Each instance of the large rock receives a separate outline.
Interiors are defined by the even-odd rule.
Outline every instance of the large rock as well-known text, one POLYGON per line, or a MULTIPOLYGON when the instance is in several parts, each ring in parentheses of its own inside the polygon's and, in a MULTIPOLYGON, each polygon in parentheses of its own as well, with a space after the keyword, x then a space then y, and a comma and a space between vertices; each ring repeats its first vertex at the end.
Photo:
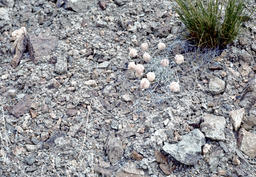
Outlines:
POLYGON ((224 92, 225 90, 225 81, 222 80, 217 77, 214 77, 210 79, 209 84, 209 90, 212 94, 216 95, 224 92))
POLYGON ((203 123, 201 123, 200 127, 202 132, 204 132, 206 137, 215 140, 225 140, 225 135, 224 130, 226 125, 226 121, 224 117, 220 116, 217 116, 209 114, 205 114, 203 118, 203 123))
POLYGON ((241 151, 242 151, 247 155, 252 158, 255 158, 256 156, 256 134, 248 132, 244 129, 241 129, 239 133, 238 145, 239 145, 241 151))
POLYGON ((205 137, 203 133, 198 129, 196 129, 185 135, 183 136, 181 141, 175 144, 171 144, 167 143, 163 146, 163 150, 167 153, 169 154, 178 161, 184 164, 189 165, 195 165, 200 158, 201 156, 201 149, 202 147, 205 143, 205 137))
POLYGON ((235 131, 239 130, 238 129, 241 125, 241 123, 245 113, 245 109, 243 108, 240 109, 231 111, 230 114, 230 118, 231 116, 233 126, 235 131))

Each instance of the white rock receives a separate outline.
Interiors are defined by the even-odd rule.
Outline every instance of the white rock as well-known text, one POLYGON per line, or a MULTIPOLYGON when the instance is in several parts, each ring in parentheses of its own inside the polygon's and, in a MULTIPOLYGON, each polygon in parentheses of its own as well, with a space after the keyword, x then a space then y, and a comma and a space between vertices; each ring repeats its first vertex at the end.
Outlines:
POLYGON ((212 94, 216 95, 224 92, 225 90, 225 81, 222 80, 216 77, 212 78, 211 77, 209 84, 209 90, 212 94))
POLYGON ((224 117, 222 116, 217 116, 210 114, 205 114, 203 117, 203 123, 201 123, 200 127, 202 132, 204 132, 206 137, 215 140, 225 140, 225 132, 224 132, 226 125, 226 121, 224 117))
POLYGON ((98 83, 94 80, 87 80, 89 81, 85 81, 84 84, 88 86, 96 86, 97 84, 98 83))
POLYGON ((245 109, 244 108, 240 108, 242 109, 234 110, 229 113, 231 117, 233 126, 235 131, 239 130, 238 129, 241 125, 241 123, 245 113, 245 109))

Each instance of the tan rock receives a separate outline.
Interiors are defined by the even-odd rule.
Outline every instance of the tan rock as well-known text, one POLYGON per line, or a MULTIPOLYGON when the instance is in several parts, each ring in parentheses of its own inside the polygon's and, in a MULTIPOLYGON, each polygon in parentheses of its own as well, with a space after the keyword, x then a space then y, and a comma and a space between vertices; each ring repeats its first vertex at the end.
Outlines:
POLYGON ((234 110, 229 113, 231 117, 233 126, 235 131, 239 130, 238 129, 241 125, 241 123, 245 113, 245 109, 243 108, 235 110, 234 110))

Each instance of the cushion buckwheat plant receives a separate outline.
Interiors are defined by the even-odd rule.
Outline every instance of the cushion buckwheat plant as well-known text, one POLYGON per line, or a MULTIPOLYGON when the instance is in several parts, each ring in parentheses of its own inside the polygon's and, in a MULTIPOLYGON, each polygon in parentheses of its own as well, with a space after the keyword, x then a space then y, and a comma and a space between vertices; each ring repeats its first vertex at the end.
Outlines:
POLYGON ((243 21, 243 17, 245 9, 245 4, 244 0, 175 0, 179 6, 176 10, 181 20, 185 25, 189 32, 188 38, 196 43, 199 47, 203 47, 214 48, 218 47, 222 48, 233 41, 239 33, 241 25, 243 21))

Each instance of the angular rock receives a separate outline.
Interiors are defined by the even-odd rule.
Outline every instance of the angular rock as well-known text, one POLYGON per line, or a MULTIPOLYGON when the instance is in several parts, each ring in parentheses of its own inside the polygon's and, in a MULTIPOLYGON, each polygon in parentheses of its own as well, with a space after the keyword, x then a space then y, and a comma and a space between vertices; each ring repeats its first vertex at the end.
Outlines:
POLYGON ((239 145, 240 150, 244 152, 247 155, 252 158, 255 158, 256 156, 256 134, 252 133, 249 132, 244 129, 241 129, 239 133, 238 145, 239 145))
POLYGON ((50 55, 51 51, 52 51, 57 47, 58 41, 57 37, 46 35, 48 34, 41 34, 38 36, 31 36, 30 39, 31 42, 35 52, 35 57, 37 61, 44 56, 46 56, 50 55))
POLYGON ((18 118, 29 111, 30 107, 31 107, 32 101, 31 97, 28 95, 27 95, 14 106, 13 107, 10 112, 13 115, 17 118, 18 118))
POLYGON ((107 152, 109 160, 112 164, 114 164, 120 160, 123 155, 123 150, 122 143, 120 139, 121 138, 115 137, 110 137, 107 144, 107 152))
POLYGON ((205 143, 205 137, 203 133, 198 129, 195 129, 189 133, 188 134, 183 136, 181 141, 175 144, 171 144, 167 143, 163 146, 163 150, 167 153, 169 154, 178 161, 184 164, 189 165, 194 165, 197 163, 201 156, 201 148, 205 143))
POLYGON ((62 75, 60 74, 65 74, 67 71, 67 63, 66 59, 58 59, 56 64, 55 65, 55 71, 56 73, 62 75))
POLYGON ((204 131, 205 136, 208 138, 215 140, 225 140, 225 135, 224 130, 226 125, 226 121, 224 117, 220 116, 217 116, 209 114, 205 114, 203 118, 203 123, 201 123, 200 128, 203 133, 204 131))
POLYGON ((216 95, 224 92, 225 90, 225 81, 222 80, 217 77, 213 77, 215 78, 211 78, 209 84, 209 90, 212 94, 216 95))
POLYGON ((241 123, 245 113, 245 109, 243 108, 240 109, 232 111, 229 113, 231 117, 233 126, 235 131, 239 130, 238 129, 241 125, 241 123))

